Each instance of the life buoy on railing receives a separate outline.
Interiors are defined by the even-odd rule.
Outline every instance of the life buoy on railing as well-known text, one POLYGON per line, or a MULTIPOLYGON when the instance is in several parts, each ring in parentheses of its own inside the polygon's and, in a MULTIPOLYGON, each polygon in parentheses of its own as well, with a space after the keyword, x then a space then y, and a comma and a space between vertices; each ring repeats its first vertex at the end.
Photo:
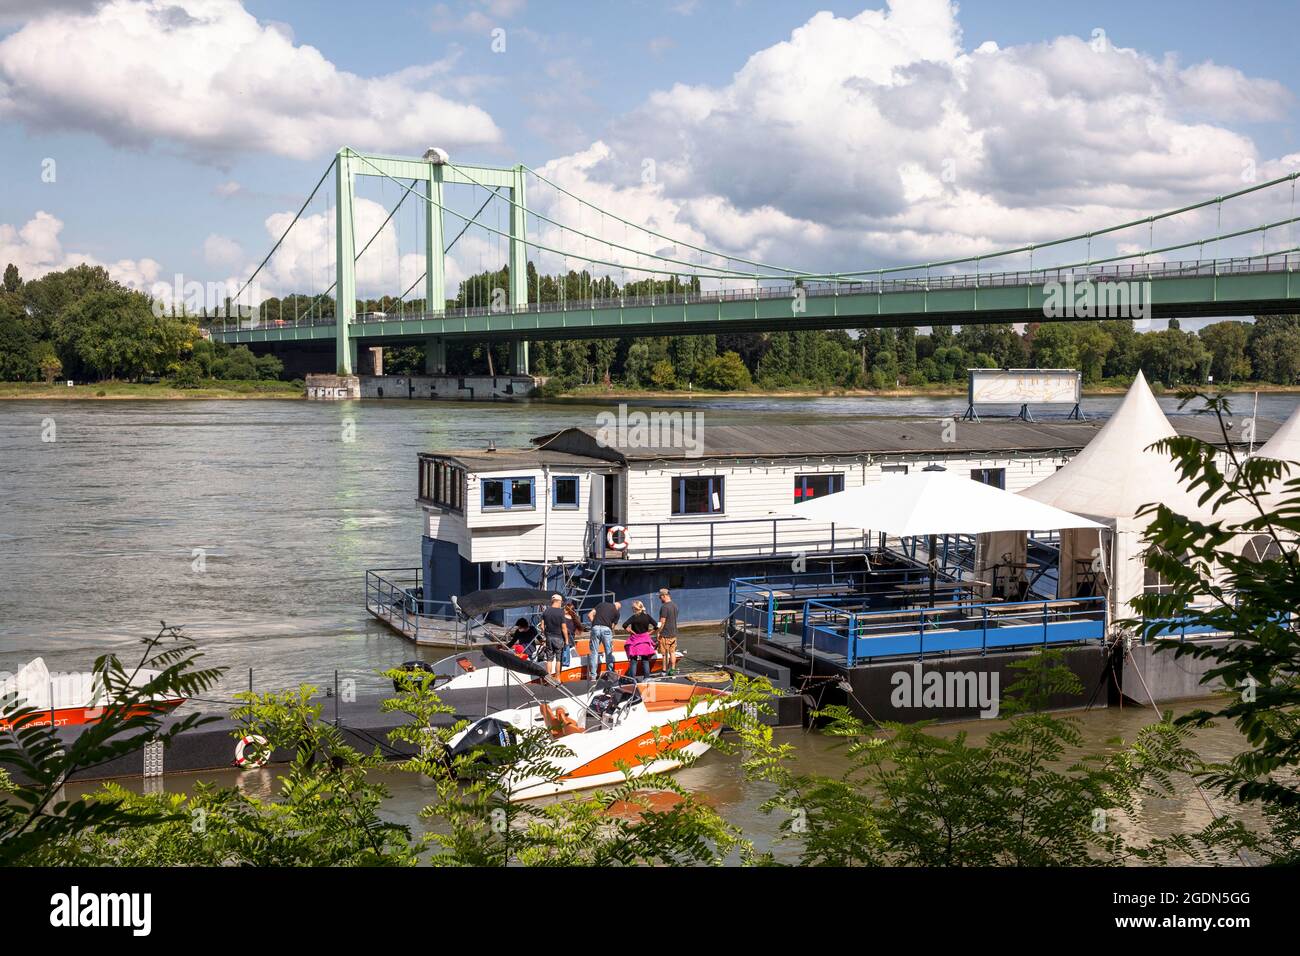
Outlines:
POLYGON ((266 738, 256 734, 243 736, 236 745, 235 754, 235 764, 242 769, 258 769, 265 765, 270 757, 270 749, 266 738), (246 751, 249 746, 255 747, 256 757, 247 756, 246 751))
POLYGON ((618 551, 623 551, 627 550, 629 543, 627 527, 619 525, 610 527, 607 532, 607 543, 609 548, 618 551))

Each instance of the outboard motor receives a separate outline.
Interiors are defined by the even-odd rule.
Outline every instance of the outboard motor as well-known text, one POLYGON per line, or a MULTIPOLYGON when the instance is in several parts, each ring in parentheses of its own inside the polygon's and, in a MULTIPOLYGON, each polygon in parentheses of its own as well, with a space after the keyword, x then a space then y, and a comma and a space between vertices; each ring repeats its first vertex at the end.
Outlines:
POLYGON ((495 717, 485 717, 467 729, 461 739, 448 753, 451 760, 462 755, 482 751, 485 757, 489 747, 508 747, 516 744, 517 736, 514 728, 509 724, 495 717))

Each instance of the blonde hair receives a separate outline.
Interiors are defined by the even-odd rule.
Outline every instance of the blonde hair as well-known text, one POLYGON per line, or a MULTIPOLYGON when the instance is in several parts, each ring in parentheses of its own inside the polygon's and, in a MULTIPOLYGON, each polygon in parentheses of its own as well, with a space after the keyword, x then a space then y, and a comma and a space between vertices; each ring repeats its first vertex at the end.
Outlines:
POLYGON ((633 602, 632 607, 634 611, 645 611, 645 606, 642 601, 638 600, 633 602))

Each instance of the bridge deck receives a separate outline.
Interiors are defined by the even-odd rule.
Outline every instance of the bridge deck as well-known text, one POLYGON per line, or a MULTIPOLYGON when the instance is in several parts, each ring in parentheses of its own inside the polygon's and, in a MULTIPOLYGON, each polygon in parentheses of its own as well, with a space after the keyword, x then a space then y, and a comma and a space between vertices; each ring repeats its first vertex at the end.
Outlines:
MULTIPOLYGON (((436 337, 564 338, 648 334, 661 335, 713 331, 758 331, 776 329, 854 327, 865 323, 896 326, 1042 320, 1047 318, 1151 318, 1260 314, 1300 310, 1300 283, 1295 280, 1300 254, 1241 259, 1156 263, 1071 270, 923 277, 866 282, 815 283, 802 286, 802 296, 790 285, 747 290, 555 303, 533 303, 519 307, 461 309, 402 315, 361 314, 351 326, 351 337, 369 342, 436 337), (1073 283, 1077 291, 1085 282, 1116 296, 1122 312, 1054 315, 1050 312, 1059 284, 1073 283), (1121 296, 1114 287, 1128 288, 1121 296)), ((337 331, 333 318, 216 320, 209 325, 214 338, 231 343, 271 343, 335 338, 337 331)))

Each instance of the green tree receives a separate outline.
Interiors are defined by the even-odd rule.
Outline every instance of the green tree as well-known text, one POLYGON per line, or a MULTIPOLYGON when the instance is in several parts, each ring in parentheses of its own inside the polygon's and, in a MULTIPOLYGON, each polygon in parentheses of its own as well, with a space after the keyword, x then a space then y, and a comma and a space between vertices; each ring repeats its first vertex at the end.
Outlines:
POLYGON ((44 713, 13 697, 0 698, 0 710, 13 728, 0 733, 0 866, 62 863, 69 843, 88 831, 110 836, 164 822, 169 816, 155 807, 132 806, 128 800, 111 796, 94 801, 65 799, 64 786, 76 772, 107 763, 155 743, 165 745, 179 735, 217 719, 194 713, 164 724, 163 713, 148 706, 154 699, 200 696, 220 678, 221 670, 197 667, 201 655, 179 629, 164 624, 154 637, 146 641, 138 664, 124 667, 114 654, 96 659, 94 669, 106 703, 98 721, 70 740, 63 740, 44 713), (22 782, 15 782, 7 773, 15 770, 22 782))
POLYGON ((728 391, 746 389, 752 385, 750 373, 739 356, 733 352, 726 352, 719 356, 715 356, 705 361, 699 371, 698 382, 704 388, 728 391))
POLYGON ((1031 361, 1034 368, 1044 369, 1059 368, 1079 368, 1079 355, 1077 333, 1072 322, 1044 322, 1035 329, 1031 345, 1031 361))
POLYGON ((1106 358, 1114 346, 1114 341, 1099 322, 1083 322, 1077 324, 1074 334, 1074 338, 1079 370, 1085 383, 1094 383, 1100 381, 1104 376, 1106 358))
POLYGON ((1248 349, 1255 377, 1262 381, 1288 385, 1300 384, 1300 315, 1269 315, 1256 317, 1249 339, 1248 349))
POLYGON ((9 293, 0 293, 0 381, 35 381, 40 373, 38 342, 33 326, 23 310, 21 299, 16 295, 9 293))
POLYGON ((650 382, 656 389, 665 390, 671 390, 677 388, 677 379, 673 364, 666 359, 655 363, 650 375, 650 382))
POLYGON ((187 320, 154 315, 150 300, 142 294, 118 287, 86 294, 59 314, 56 323, 55 343, 63 366, 79 378, 120 378, 134 380, 147 376, 161 376, 187 357, 198 335, 198 329, 187 320))
POLYGON ((113 280, 104 268, 82 264, 70 269, 49 273, 39 279, 25 282, 22 288, 23 298, 39 338, 54 338, 57 319, 86 295, 99 292, 125 292, 125 288, 113 280))
POLYGON ((1181 396, 1183 406, 1195 402, 1217 417, 1224 447, 1181 436, 1160 442, 1158 448, 1172 456, 1186 486, 1214 512, 1200 519, 1178 514, 1161 503, 1148 509, 1145 562, 1166 583, 1160 592, 1144 593, 1133 602, 1142 618, 1118 623, 1155 642, 1160 652, 1210 662, 1202 683, 1223 682, 1213 704, 1181 717, 1178 723, 1199 728, 1224 719, 1236 725, 1247 747, 1228 761, 1199 766, 1197 777, 1230 798, 1261 810, 1270 828, 1262 835, 1242 834, 1242 845, 1275 863, 1300 863, 1300 639, 1293 610, 1300 605, 1300 561, 1294 544, 1300 532, 1300 494, 1295 485, 1297 464, 1255 456, 1243 460, 1228 439, 1227 419, 1232 417, 1227 393, 1207 394, 1185 389, 1181 396), (1230 641, 1178 641, 1166 636, 1170 619, 1188 628, 1233 636, 1230 641))
POLYGON ((1235 321, 1222 321, 1205 326, 1197 334, 1211 356, 1210 370, 1216 382, 1226 384, 1242 379, 1248 379, 1251 374, 1251 365, 1246 353, 1250 335, 1250 328, 1246 323, 1235 321))
POLYGON ((5 293, 16 294, 21 291, 23 283, 16 265, 9 263, 4 270, 2 288, 5 293))

